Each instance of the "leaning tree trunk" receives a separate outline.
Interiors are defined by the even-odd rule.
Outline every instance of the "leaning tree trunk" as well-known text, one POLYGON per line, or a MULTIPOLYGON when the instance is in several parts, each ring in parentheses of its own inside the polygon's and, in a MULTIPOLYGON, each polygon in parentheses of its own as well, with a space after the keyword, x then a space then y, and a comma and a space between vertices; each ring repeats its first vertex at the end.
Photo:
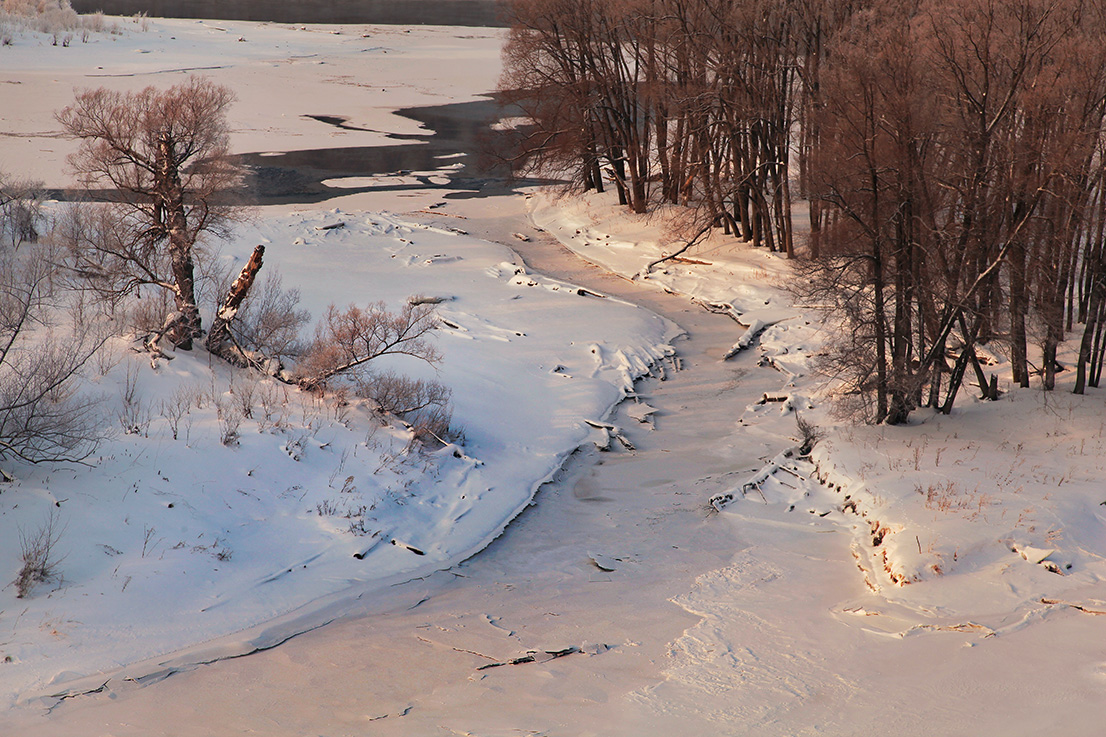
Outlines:
POLYGON ((263 263, 264 245, 257 245, 249 260, 233 283, 226 297, 217 311, 206 340, 206 346, 209 352, 239 367, 247 367, 255 364, 235 342, 229 328, 231 323, 248 294, 263 263))

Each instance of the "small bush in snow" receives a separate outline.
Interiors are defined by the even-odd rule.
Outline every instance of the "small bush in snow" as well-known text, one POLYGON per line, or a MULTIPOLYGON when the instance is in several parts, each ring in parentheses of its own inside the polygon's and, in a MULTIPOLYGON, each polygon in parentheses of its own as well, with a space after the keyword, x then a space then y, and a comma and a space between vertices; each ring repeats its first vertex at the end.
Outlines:
POLYGON ((27 598, 36 584, 55 580, 58 576, 57 567, 60 561, 56 555, 56 547, 64 530, 59 524, 56 512, 52 509, 45 522, 32 534, 21 529, 19 532, 22 566, 15 582, 17 598, 27 598))
POLYGON ((795 419, 800 441, 799 455, 804 456, 809 455, 817 443, 824 437, 824 433, 820 428, 804 418, 796 411, 795 419))
POLYGON ((272 428, 280 429, 286 426, 289 412, 289 398, 287 389, 270 383, 261 385, 258 394, 261 414, 258 418, 259 432, 272 428))
POLYGON ((253 420, 254 401, 257 391, 257 383, 249 376, 236 381, 232 374, 229 390, 230 397, 234 407, 242 417, 253 420))
POLYGON ((127 434, 143 435, 150 421, 150 414, 138 392, 138 367, 131 363, 127 367, 123 383, 120 389, 121 407, 118 415, 118 419, 123 430, 127 434))
POLYGON ((178 440, 181 420, 189 413, 192 400, 192 392, 184 387, 180 387, 168 398, 159 401, 159 413, 168 423, 174 440, 178 440))
POLYGON ((224 445, 229 446, 237 443, 239 436, 239 429, 243 418, 241 412, 236 404, 217 399, 216 404, 220 430, 220 442, 224 445))
POLYGON ((376 403, 380 411, 397 416, 407 423, 416 437, 424 440, 431 437, 443 443, 452 440, 450 399, 451 395, 449 388, 436 381, 410 378, 389 372, 364 378, 358 386, 357 394, 376 403))

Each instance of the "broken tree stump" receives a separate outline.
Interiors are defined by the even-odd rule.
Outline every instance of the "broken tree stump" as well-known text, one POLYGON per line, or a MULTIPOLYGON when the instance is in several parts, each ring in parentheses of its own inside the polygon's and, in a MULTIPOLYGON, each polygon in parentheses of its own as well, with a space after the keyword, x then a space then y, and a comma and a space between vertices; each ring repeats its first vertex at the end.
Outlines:
POLYGON ((249 260, 231 286, 229 292, 217 311, 206 340, 206 346, 209 352, 239 367, 247 367, 254 364, 236 343, 230 331, 230 325, 247 296, 263 263, 264 245, 257 245, 249 260))

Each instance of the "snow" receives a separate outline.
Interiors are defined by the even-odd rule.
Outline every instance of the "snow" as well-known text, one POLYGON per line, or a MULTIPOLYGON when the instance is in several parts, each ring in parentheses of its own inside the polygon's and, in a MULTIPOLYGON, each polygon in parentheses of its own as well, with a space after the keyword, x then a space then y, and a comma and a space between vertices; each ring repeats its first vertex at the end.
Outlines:
POLYGON ((758 424, 767 414, 809 414, 833 431, 816 446, 810 460, 792 459, 798 449, 783 450, 740 484, 710 500, 720 509, 731 503, 765 503, 825 516, 850 534, 852 551, 869 587, 883 599, 908 608, 918 619, 913 626, 946 625, 959 619, 990 622, 981 631, 993 632, 1029 614, 1052 607, 1042 599, 1078 600, 1077 591, 1093 588, 1106 577, 1106 512, 1094 511, 1103 505, 1102 466, 1097 460, 1104 450, 1101 396, 1071 396, 1072 371, 1054 393, 1013 388, 999 358, 989 370, 1001 376, 1002 402, 981 402, 966 391, 950 417, 919 409, 907 427, 854 426, 834 418, 811 359, 824 338, 814 330, 816 316, 788 306, 787 294, 773 287, 783 281, 785 263, 774 254, 733 248, 733 241, 716 235, 687 253, 688 262, 646 273, 643 268, 672 249, 652 220, 619 214, 596 195, 568 202, 545 195, 532 198, 533 218, 581 256, 626 275, 723 307, 748 328, 723 359, 758 342, 761 360, 782 372, 781 391, 749 406, 740 424, 758 424))
POLYGON ((650 269, 649 265, 683 247, 684 243, 668 232, 665 219, 670 213, 663 209, 646 217, 631 218, 614 206, 614 193, 592 194, 568 201, 548 191, 534 195, 529 202, 532 221, 584 258, 625 277, 643 279, 684 295, 700 303, 728 311, 745 326, 758 319, 765 327, 796 314, 784 293, 779 290, 789 272, 786 262, 774 254, 746 249, 734 252, 735 239, 713 234, 691 251, 650 269))
MULTIPOLYGON (((851 592, 842 580, 818 604, 839 623, 871 636, 905 639, 953 632, 968 647, 1040 627, 1005 656, 1032 672, 1026 652, 1055 637, 1044 625, 1071 611, 1093 614, 1106 609, 1106 519, 1103 477, 1103 397, 1092 389, 1082 398, 1070 394, 1075 372, 1064 372, 1055 392, 1013 387, 1006 361, 996 356, 987 372, 998 374, 1002 400, 988 403, 966 390, 950 416, 918 409, 907 427, 858 426, 835 416, 829 398, 832 381, 817 373, 815 359, 823 340, 817 314, 788 305, 785 262, 777 255, 739 247, 717 235, 687 252, 685 261, 648 270, 648 265, 677 248, 653 219, 632 217, 614 207, 612 194, 567 199, 541 193, 530 200, 534 221, 579 255, 639 283, 682 294, 733 317, 747 329, 733 347, 717 354, 724 361, 753 346, 758 365, 778 371, 778 386, 747 405, 729 430, 714 429, 720 439, 774 437, 776 452, 763 455, 759 467, 709 499, 746 537, 779 549, 775 554, 740 552, 728 566, 701 574, 694 589, 673 599, 702 620, 674 642, 665 682, 640 702, 667 715, 688 691, 738 701, 695 718, 715 724, 759 724, 763 734, 793 734, 785 725, 798 723, 767 705, 785 696, 804 703, 858 700, 858 690, 835 685, 846 672, 861 682, 874 676, 845 656, 833 671, 821 663, 837 646, 795 637, 795 626, 835 638, 817 618, 785 616, 792 628, 785 633, 770 624, 785 606, 776 594, 749 594, 776 579, 789 579, 788 601, 824 588, 795 567, 781 565, 789 545, 832 547, 822 553, 807 547, 803 555, 838 559, 834 577, 850 567, 865 589, 851 592), (808 459, 797 457, 795 415, 817 424, 824 436, 808 459), (750 639, 772 643, 773 654, 740 644, 750 639), (827 534, 820 543, 798 530, 812 526, 827 534), (748 679, 756 671, 767 680, 748 679)), ((828 724, 809 728, 812 734, 845 734, 874 720, 842 705, 828 724)), ((1103 683, 1071 674, 1056 682, 1101 695, 1103 683)), ((910 680, 880 693, 889 701, 914 696, 910 680)), ((1081 724, 1094 712, 1085 701, 1069 718, 1081 724)), ((1057 645, 1071 659, 1079 644, 1066 639, 1057 645)), ((1061 363, 1074 366, 1077 344, 1070 343, 1061 363)), ((973 677, 1003 678, 990 663, 973 677)), ((987 723, 1018 724, 992 716, 987 723)), ((862 637, 857 647, 873 646, 862 637)))
MULTIPOLYGON (((313 396, 267 380, 257 384, 197 352, 151 363, 121 339, 111 345, 115 363, 89 377, 86 391, 106 397, 104 423, 114 426, 114 437, 100 447, 92 465, 13 469, 18 479, 0 494, 0 515, 7 533, 0 540, 0 560, 19 560, 18 528, 32 533, 52 512, 60 519, 60 578, 17 600, 14 585, 0 589, 5 635, 0 646, 0 700, 7 706, 80 689, 120 668, 123 678, 139 678, 171 668, 164 655, 192 648, 176 662, 250 650, 332 617, 334 607, 391 583, 455 564, 489 544, 592 431, 585 421, 602 419, 652 364, 668 355, 678 328, 660 317, 619 300, 580 294, 569 285, 527 271, 508 248, 389 212, 264 208, 222 248, 220 259, 237 271, 257 243, 266 245, 265 270, 280 270, 316 317, 329 305, 385 301, 394 310, 415 293, 440 296, 442 328, 434 341, 445 357, 436 369, 415 361, 391 361, 386 368, 441 381, 453 391, 453 423, 463 430, 464 442, 437 451, 417 449, 401 425, 382 426, 365 402, 313 396), (229 429, 227 417, 239 417, 240 427, 229 429)), ((207 36, 231 33, 204 23, 157 21, 151 33, 100 41, 117 56, 136 43, 162 51, 135 62, 109 59, 92 43, 48 72, 59 76, 91 53, 120 80, 187 65, 207 36)), ((309 36, 311 46, 345 44, 344 54, 363 52, 364 38, 250 27, 251 39, 278 34, 277 50, 292 57, 307 52, 300 37, 309 36)), ((267 65, 275 50, 256 44, 230 62, 267 65)), ((32 78, 44 72, 31 64, 15 63, 5 74, 32 78)), ((3 157, 7 167, 35 153, 34 141, 3 157)), ((22 63, 48 51, 32 46, 9 54, 22 63)), ((424 46, 439 35, 432 28, 417 35, 424 46)), ((289 142, 266 132, 266 146, 289 142)), ((32 172, 49 172, 50 161, 43 161, 32 172)), ((421 92, 403 104, 425 101, 421 92)), ((237 84, 248 90, 248 73, 237 84)))
MULTIPOLYGON (((409 435, 400 425, 382 426, 361 406, 342 407, 263 383, 236 442, 224 446, 216 403, 233 404, 244 390, 225 367, 188 354, 157 366, 116 344, 117 365, 88 380, 110 403, 106 421, 120 428, 128 374, 137 382, 139 433, 115 435, 95 467, 17 468, 17 482, 0 486, 0 565, 16 570, 19 528, 34 530, 53 510, 63 522, 61 580, 18 601, 10 584, 0 595, 0 706, 23 718, 55 703, 49 696, 105 688, 106 696, 68 702, 20 734, 148 734, 165 725, 213 723, 271 734, 362 733, 368 720, 379 733, 758 734, 958 733, 1094 733, 1106 692, 1099 612, 1106 611, 1102 394, 1071 395, 1066 371, 1056 392, 1015 388, 1001 355, 987 371, 998 375, 1002 399, 983 403, 964 390, 950 417, 919 410, 904 427, 857 427, 835 417, 815 360, 823 340, 818 315, 790 304, 787 260, 716 234, 678 258, 648 266, 683 246, 657 216, 637 218, 617 208, 611 194, 566 199, 550 192, 443 202, 441 190, 356 193, 313 207, 265 207, 221 249, 225 264, 238 267, 258 242, 316 316, 329 304, 384 300, 393 308, 415 293, 441 297, 440 370, 409 363, 395 368, 448 384, 465 441, 431 453, 404 453, 409 435), (176 676, 160 686, 135 687, 200 663, 267 648, 314 628, 273 651, 176 676), (178 395, 191 398, 176 441, 157 400, 178 395), (808 458, 798 456, 797 414, 825 433, 808 458), (581 270, 553 252, 554 239, 602 269, 581 270), (691 334, 678 342, 676 325, 623 299, 666 313, 691 334), (483 237, 511 244, 539 269, 483 237), (524 514, 541 482, 553 481, 524 514)), ((81 86, 165 84, 193 67, 236 89, 234 149, 264 151, 389 143, 383 132, 420 132, 396 108, 475 99, 495 84, 500 31, 326 27, 150 20, 150 31, 57 48, 28 33, 0 52, 1 127, 0 168, 65 186, 64 142, 50 116, 81 86), (339 114, 358 130, 329 126, 304 115, 339 114)), ((331 181, 350 189, 442 175, 442 170, 331 181)))
MULTIPOLYGON (((226 258, 246 258, 254 243, 266 244, 266 269, 280 268, 302 293, 302 304, 318 316, 328 304, 382 299, 394 307, 416 292, 449 296, 438 311, 446 326, 435 342, 445 356, 439 369, 397 363, 396 370, 436 378, 453 390, 454 423, 464 430, 465 443, 434 452, 414 450, 403 427, 382 427, 362 401, 343 407, 335 398, 311 396, 268 380, 256 386, 197 352, 151 366, 121 341, 115 347, 119 365, 92 380, 89 390, 108 396, 109 418, 128 416, 134 431, 102 444, 91 468, 22 469, 0 497, 0 512, 10 525, 31 525, 55 508, 66 528, 59 544, 64 579, 20 601, 7 586, 0 608, 21 612, 1 655, 12 660, 0 673, 8 702, 66 689, 66 683, 269 622, 340 592, 352 598, 394 580, 449 566, 487 545, 591 432, 585 421, 603 417, 650 365, 668 354, 675 326, 645 311, 612 299, 584 298, 557 281, 528 273, 500 246, 387 214, 320 212, 265 218, 227 244, 226 258), (233 441, 225 443, 218 414, 249 406, 233 441), (164 401, 187 405, 175 439, 164 401), (131 410, 122 399, 128 377, 137 383, 131 410), (339 216, 348 224, 343 229, 318 230, 339 216), (554 361, 568 376, 548 370, 554 361)), ((19 541, 11 534, 1 544, 0 559, 17 560, 19 541)), ((128 678, 143 675, 141 665, 127 668, 128 678)))
POLYGON ((87 43, 76 40, 69 47, 51 46, 51 36, 26 32, 15 34, 13 46, 3 48, 0 63, 3 74, 0 121, 6 140, 0 151, 0 171, 31 173, 51 189, 72 186, 72 175, 66 170, 65 157, 76 145, 62 138, 51 114, 72 102, 74 90, 102 86, 122 90, 175 84, 190 74, 200 74, 232 89, 238 101, 230 109, 231 149, 237 152, 276 152, 309 150, 325 146, 370 146, 400 143, 387 134, 427 134, 419 123, 394 113, 405 108, 476 100, 495 86, 501 30, 473 28, 461 33, 445 27, 346 26, 265 24, 231 21, 146 19, 147 31, 129 19, 118 19, 122 35, 91 34, 87 43), (345 118, 347 127, 340 128, 307 116, 333 115, 345 118))

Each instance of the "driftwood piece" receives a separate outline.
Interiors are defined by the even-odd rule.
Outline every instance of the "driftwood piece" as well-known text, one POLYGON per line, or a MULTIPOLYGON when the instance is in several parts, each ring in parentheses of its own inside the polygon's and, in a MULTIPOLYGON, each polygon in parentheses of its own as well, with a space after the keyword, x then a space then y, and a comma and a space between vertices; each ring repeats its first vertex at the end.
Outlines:
POLYGON ((1045 598, 1040 598, 1041 603, 1052 606, 1065 606, 1092 615, 1106 615, 1106 610, 1093 608, 1087 605, 1055 599, 1045 598))
POLYGON ((424 556, 427 554, 422 550, 420 549, 396 539, 391 539, 391 545, 405 549, 419 556, 424 556))
POLYGON ((764 323, 758 319, 754 319, 749 325, 746 330, 735 344, 723 355, 722 360, 725 361, 751 346, 753 342, 769 325, 764 323))
POLYGON ((500 662, 494 662, 478 667, 477 670, 481 671, 504 666, 513 665, 518 665, 537 662, 543 663, 570 655, 584 653, 580 647, 573 646, 564 649, 552 651, 538 651, 530 650, 526 655, 506 661, 500 662), (538 655, 543 655, 548 656, 538 661, 538 655))
POLYGON ((601 439, 594 442, 598 450, 605 451, 610 449, 610 442, 612 438, 616 440, 628 451, 633 451, 636 449, 629 439, 624 436, 622 428, 612 424, 586 419, 583 421, 588 425, 600 431, 601 439))
POLYGON ((158 359, 172 360, 173 356, 164 353, 160 346, 160 342, 168 333, 176 328, 183 317, 181 312, 174 312, 166 316, 162 328, 147 335, 141 339, 142 349, 138 352, 145 352, 151 355, 151 364, 155 366, 158 359))

